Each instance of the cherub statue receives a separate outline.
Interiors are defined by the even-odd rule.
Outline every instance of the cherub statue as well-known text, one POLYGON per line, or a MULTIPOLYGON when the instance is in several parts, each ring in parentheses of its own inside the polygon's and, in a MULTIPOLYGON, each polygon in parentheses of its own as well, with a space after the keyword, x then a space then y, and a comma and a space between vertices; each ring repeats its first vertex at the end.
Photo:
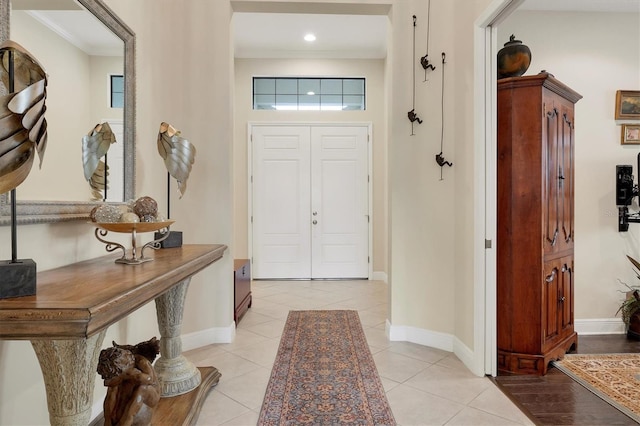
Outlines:
POLYGON ((104 380, 104 385, 108 387, 104 403, 104 426, 139 426, 151 424, 151 419, 160 399, 160 385, 152 364, 159 351, 159 342, 155 337, 147 341, 142 342, 134 346, 126 345, 118 345, 113 341, 113 347, 107 348, 101 351, 97 370, 104 380))

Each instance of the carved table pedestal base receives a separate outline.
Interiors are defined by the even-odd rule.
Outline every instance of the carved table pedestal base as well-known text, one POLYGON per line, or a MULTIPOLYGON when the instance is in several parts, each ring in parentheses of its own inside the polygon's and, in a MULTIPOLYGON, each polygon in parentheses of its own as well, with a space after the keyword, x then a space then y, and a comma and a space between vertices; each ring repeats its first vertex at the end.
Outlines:
POLYGON ((155 299, 158 324, 161 336, 160 345, 160 358, 155 362, 154 367, 161 385, 161 397, 169 397, 184 394, 196 388, 201 383, 201 375, 199 370, 188 360, 182 354, 181 328, 182 324, 184 303, 191 278, 187 278, 162 295, 155 299))
POLYGON ((106 331, 106 329, 87 339, 55 340, 32 340, 31 342, 40 364, 43 375, 46 390, 48 407, 51 425, 73 425, 84 426, 90 423, 97 364, 106 331))

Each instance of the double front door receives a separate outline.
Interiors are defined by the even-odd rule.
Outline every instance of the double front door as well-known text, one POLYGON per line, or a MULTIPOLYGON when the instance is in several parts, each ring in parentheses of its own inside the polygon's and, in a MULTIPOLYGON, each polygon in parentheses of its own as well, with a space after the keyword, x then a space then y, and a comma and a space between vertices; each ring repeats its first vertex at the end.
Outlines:
POLYGON ((252 162, 251 181, 252 209, 251 214, 253 273, 255 279, 367 278, 369 269, 369 195, 368 126, 254 125, 250 127, 252 147, 252 162))

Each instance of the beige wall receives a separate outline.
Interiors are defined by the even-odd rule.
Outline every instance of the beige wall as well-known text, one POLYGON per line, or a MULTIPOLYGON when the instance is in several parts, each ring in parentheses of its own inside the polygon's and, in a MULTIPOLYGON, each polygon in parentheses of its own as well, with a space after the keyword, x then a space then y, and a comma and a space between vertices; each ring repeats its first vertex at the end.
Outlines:
MULTIPOLYGON (((111 56, 90 56, 91 100, 91 115, 92 123, 97 124, 107 119, 123 120, 123 108, 110 108, 110 75, 122 75, 124 71, 123 66, 123 58, 111 56)), ((86 132, 88 133, 92 127, 90 126, 86 132)))
POLYGON ((84 179, 82 162, 81 145, 82 138, 93 126, 90 114, 90 57, 44 26, 24 11, 13 11, 12 16, 11 37, 37 58, 49 76, 47 91, 47 107, 48 141, 41 170, 38 166, 39 158, 35 159, 31 172, 26 180, 17 190, 18 198, 25 200, 79 200, 88 201, 90 197, 89 187, 84 179), (61 163, 68 166, 60 167, 61 163))
MULTIPOLYGON (((633 164, 636 183, 638 174, 636 157, 639 151, 638 146, 622 146, 620 142, 621 127, 614 121, 615 90, 640 90, 640 14, 618 13, 550 13, 518 11, 499 27, 499 37, 506 42, 512 33, 530 47, 533 59, 527 74, 535 74, 545 69, 584 97, 576 104, 575 191, 575 315, 577 320, 613 318, 623 297, 618 279, 634 284, 639 284, 625 255, 640 257, 640 224, 630 224, 628 233, 619 233, 617 229, 617 209, 615 203, 615 170, 617 164, 633 164)), ((637 203, 633 204, 632 211, 637 211, 637 203)))
POLYGON ((235 111, 234 134, 234 223, 235 258, 247 258, 249 253, 248 216, 248 145, 247 126, 249 122, 258 123, 329 122, 372 123, 373 189, 373 271, 387 275, 387 221, 385 201, 386 183, 386 123, 384 113, 384 60, 299 60, 291 59, 269 60, 235 59, 235 111), (252 111, 252 80, 253 76, 340 76, 365 77, 367 81, 366 93, 367 97, 366 111, 324 112, 307 111, 252 111))
POLYGON ((473 291, 456 293, 456 276, 465 276, 468 280, 460 288, 472 288, 473 257, 455 257, 457 245, 473 247, 472 234, 458 234, 457 223, 469 222, 472 215, 472 196, 473 171, 471 154, 473 147, 472 131, 473 127, 472 92, 458 88, 459 84, 471 91, 466 81, 459 82, 453 77, 459 75, 470 80, 473 73, 473 65, 469 53, 473 45, 472 31, 475 9, 465 2, 455 16, 453 8, 458 2, 434 1, 431 6, 429 57, 437 69, 428 73, 428 81, 424 82, 424 71, 417 60, 426 52, 427 1, 399 1, 394 7, 392 18, 392 46, 394 58, 391 67, 389 161, 391 264, 391 325, 408 326, 437 333, 453 334, 459 321, 463 329, 472 329, 473 309, 458 311, 457 305, 472 305, 473 291), (435 155, 440 152, 442 123, 441 107, 442 73, 441 52, 446 52, 443 155, 455 166, 441 170, 435 161, 435 155), (413 82, 411 64, 416 68, 416 112, 423 120, 422 124, 414 123, 414 136, 406 113, 412 108, 413 82), (414 33, 410 18, 414 13, 418 18, 416 30, 416 55, 409 48, 414 33), (462 194, 454 193, 458 187, 463 190, 462 194), (466 138, 457 136, 466 132, 466 138))

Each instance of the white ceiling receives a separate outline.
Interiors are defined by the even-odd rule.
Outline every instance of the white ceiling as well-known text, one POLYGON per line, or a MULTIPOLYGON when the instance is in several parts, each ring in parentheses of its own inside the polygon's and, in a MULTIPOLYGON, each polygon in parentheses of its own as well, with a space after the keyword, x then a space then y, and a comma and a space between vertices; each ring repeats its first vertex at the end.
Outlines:
MULTIPOLYGON (((233 13, 235 56, 241 58, 245 57, 268 58, 314 58, 321 57, 346 58, 382 58, 386 57, 388 21, 387 16, 363 15, 290 14, 286 13, 233 13), (303 37, 308 30, 314 32, 318 39, 311 44, 304 42, 303 37)), ((607 12, 631 12, 640 13, 640 0, 526 0, 519 8, 525 10, 607 12)))
POLYGON ((297 57, 314 58, 386 58, 388 17, 375 15, 300 14, 294 13, 234 13, 233 17, 235 57, 242 58, 293 58, 297 57), (306 33, 313 33, 316 37, 315 42, 307 42, 303 38, 306 33))
POLYGON ((125 53, 123 41, 116 36, 101 22, 74 0, 12 0, 11 6, 13 11, 24 11, 63 38, 90 55, 105 56, 121 56, 125 53))
POLYGON ((605 12, 631 12, 640 13, 640 0, 525 0, 524 4, 519 8, 523 10, 563 11, 605 12))
MULTIPOLYGON (((388 17, 383 15, 359 15, 280 13, 259 13, 237 12, 232 17, 235 55, 240 58, 247 57, 266 58, 385 58, 387 49, 388 17), (307 32, 313 32, 317 38, 313 43, 304 42, 303 37, 307 32)), ((86 12, 59 9, 78 9, 77 3, 73 0, 12 0, 12 9, 39 9, 32 15, 46 23, 63 36, 88 53, 98 55, 121 55, 123 51, 122 41, 109 32, 104 25, 86 12)), ((532 10, 640 13, 640 0, 525 0, 520 10, 532 10)))
POLYGON ((27 12, 35 19, 39 21, 56 33, 89 55, 100 56, 124 56, 124 42, 109 30, 106 26, 87 11, 83 10, 32 10, 27 12))

